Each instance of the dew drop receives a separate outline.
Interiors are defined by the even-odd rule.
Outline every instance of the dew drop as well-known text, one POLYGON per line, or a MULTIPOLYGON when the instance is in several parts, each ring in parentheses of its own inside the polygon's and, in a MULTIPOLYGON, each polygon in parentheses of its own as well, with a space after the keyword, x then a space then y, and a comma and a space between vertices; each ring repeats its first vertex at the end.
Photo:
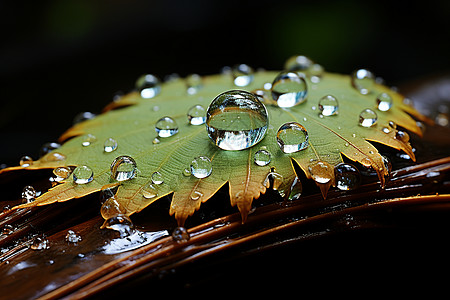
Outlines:
POLYGON ((324 69, 322 65, 318 64, 313 64, 309 70, 309 73, 311 82, 316 83, 316 84, 319 83, 324 72, 324 69))
POLYGON ((92 143, 96 142, 97 138, 93 135, 92 134, 88 134, 82 137, 82 146, 86 147, 91 145, 92 143))
POLYGON ((285 62, 284 69, 291 71, 304 71, 308 69, 313 65, 313 61, 309 58, 305 56, 301 55, 297 55, 299 56, 293 56, 291 57, 285 62))
POLYGON ((32 250, 45 250, 50 248, 49 243, 49 241, 43 237, 36 237, 33 241, 30 247, 32 250))
POLYGON ((160 142, 160 141, 156 136, 152 141, 153 144, 159 144, 160 142))
POLYGON ((159 137, 163 137, 163 138, 172 136, 178 133, 178 126, 175 120, 167 116, 165 116, 157 121, 155 125, 155 129, 159 137))
POLYGON ((258 165, 259 166, 265 166, 269 164, 271 160, 271 154, 269 151, 262 149, 260 150, 258 150, 254 155, 254 163, 258 165))
POLYGON ((309 145, 309 141, 308 143, 309 136, 305 128, 301 124, 294 122, 289 122, 284 124, 278 129, 277 136, 277 142, 281 150, 285 153, 292 153, 300 151, 306 149, 309 145))
POLYGON ((62 161, 66 159, 66 156, 58 152, 54 151, 47 154, 40 158, 40 161, 43 162, 49 162, 62 161))
POLYGON ((187 114, 188 120, 191 125, 201 125, 205 123, 206 121, 206 112, 204 108, 200 105, 195 105, 188 110, 187 114))
POLYGON ((57 176, 53 179, 57 182, 61 182, 65 180, 69 177, 72 172, 72 171, 70 168, 66 167, 58 167, 53 170, 53 174, 57 176))
POLYGON ((86 184, 92 181, 93 179, 93 173, 92 169, 87 166, 82 165, 75 168, 75 169, 73 172, 73 179, 74 183, 79 184, 86 184))
POLYGON ((40 156, 41 157, 51 152, 56 149, 60 148, 61 146, 61 144, 54 142, 49 142, 42 145, 39 152, 40 156))
POLYGON ((113 197, 108 198, 102 205, 100 210, 101 214, 104 219, 108 219, 111 218, 120 214, 124 214, 126 211, 124 207, 119 203, 115 197, 116 196, 111 196, 113 197))
POLYGON ((268 126, 268 115, 265 106, 258 100, 256 96, 248 92, 239 90, 231 90, 218 95, 211 103, 207 111, 206 127, 208 135, 213 142, 220 148, 226 150, 239 150, 246 149, 253 146, 262 140, 266 133, 268 126))
POLYGON ((397 128, 397 124, 395 122, 391 121, 390 120, 388 124, 391 129, 396 129, 397 128))
POLYGON ((21 167, 27 167, 32 165, 33 163, 33 159, 29 156, 25 156, 21 157, 21 158, 19 163, 21 167))
POLYGON ((164 181, 164 179, 161 173, 157 171, 155 172, 151 175, 151 179, 153 183, 154 184, 159 185, 163 183, 164 181))
POLYGON ((271 188, 274 190, 278 190, 279 188, 282 184, 284 180, 283 176, 280 174, 274 171, 272 171, 267 174, 263 183, 263 185, 267 188, 271 188))
POLYGON ((253 81, 254 77, 254 73, 253 69, 249 66, 245 64, 241 64, 239 65, 235 65, 232 69, 233 81, 236 86, 242 87, 247 86, 253 81))
POLYGON ((116 150, 118 145, 117 142, 117 141, 112 138, 108 138, 104 143, 104 151, 108 153, 112 152, 116 150))
POLYGON ((14 231, 14 227, 12 225, 8 224, 6 224, 2 229, 1 234, 4 235, 11 235, 14 231))
POLYGON ((182 174, 187 177, 191 176, 191 174, 190 167, 186 167, 188 168, 183 169, 182 174))
POLYGON ((188 75, 185 80, 186 82, 187 88, 187 92, 189 95, 193 95, 197 93, 202 87, 202 79, 200 75, 196 74, 190 74, 192 75, 188 75))
POLYGON ((377 121, 377 115, 373 110, 369 109, 365 109, 360 113, 359 118, 359 125, 365 127, 370 127, 374 125, 377 121))
POLYGON ((321 114, 325 116, 329 116, 336 115, 338 112, 339 104, 338 106, 338 101, 335 96, 330 95, 326 95, 320 99, 318 103, 318 107, 321 112, 321 114))
POLYGON ((391 131, 388 127, 384 126, 383 128, 382 126, 382 131, 387 134, 391 132, 391 131))
POLYGON ((134 225, 131 220, 127 215, 123 214, 119 214, 117 215, 112 217, 105 220, 104 225, 103 223, 102 228, 105 228, 113 230, 119 232, 120 237, 123 238, 127 237, 131 235, 135 232, 135 228, 134 225))
POLYGON ((375 81, 375 77, 373 73, 371 71, 364 69, 360 69, 355 71, 352 73, 352 86, 363 95, 370 93, 375 81))
POLYGON ((191 173, 194 176, 199 179, 209 177, 212 171, 212 164, 209 158, 205 156, 198 156, 192 160, 190 167, 191 173))
POLYGON ((295 200, 299 199, 302 193, 302 184, 299 178, 297 177, 295 177, 290 187, 290 190, 287 199, 291 201, 295 201, 295 200))
POLYGON ((96 117, 96 114, 95 114, 91 112, 81 112, 76 115, 75 116, 73 120, 73 125, 75 125, 84 121, 92 119, 96 117))
POLYGON ((112 178, 118 181, 124 181, 129 180, 135 177, 136 173, 136 170, 137 166, 135 161, 132 157, 128 156, 120 156, 116 158, 115 158, 110 167, 111 175, 112 178))
POLYGON ((361 179, 360 174, 357 168, 353 165, 344 163, 339 163, 335 168, 336 187, 340 189, 341 190, 352 190, 356 188, 360 185, 361 179))
POLYGON ((292 107, 298 104, 305 102, 307 97, 307 88, 306 81, 295 72, 282 72, 276 76, 272 84, 272 88, 271 90, 273 99, 277 101, 277 105, 280 107, 287 108, 292 107))
POLYGON ((387 111, 391 108, 393 104, 393 100, 391 96, 389 94, 385 93, 381 93, 381 94, 377 96, 376 101, 378 110, 383 111, 387 111))
POLYGON ((160 93, 161 89, 161 84, 159 79, 155 76, 150 74, 140 76, 136 82, 136 87, 140 94, 142 98, 149 99, 149 98, 153 98, 160 93))
POLYGON ((73 244, 80 242, 82 240, 81 236, 76 234, 74 231, 70 230, 68 230, 66 236, 65 235, 65 240, 70 243, 75 243, 73 244))
POLYGON ((36 192, 33 186, 26 186, 23 188, 22 195, 22 203, 29 203, 35 200, 36 196, 36 192))
POLYGON ((158 194, 157 188, 153 185, 152 184, 148 184, 144 186, 142 190, 143 197, 146 199, 151 199, 155 198, 158 194))
POLYGON ((176 227, 172 233, 172 237, 175 242, 179 243, 188 241, 190 239, 190 235, 185 227, 176 227))
POLYGON ((397 131, 395 138, 405 143, 409 142, 409 140, 410 138, 408 133, 403 131, 397 131))
POLYGON ((203 193, 195 190, 190 194, 190 199, 194 201, 200 200, 203 195, 203 193))
POLYGON ((311 175, 312 179, 318 183, 322 183, 323 184, 327 183, 331 180, 332 176, 331 175, 333 170, 332 166, 327 163, 323 161, 315 161, 307 167, 311 175))

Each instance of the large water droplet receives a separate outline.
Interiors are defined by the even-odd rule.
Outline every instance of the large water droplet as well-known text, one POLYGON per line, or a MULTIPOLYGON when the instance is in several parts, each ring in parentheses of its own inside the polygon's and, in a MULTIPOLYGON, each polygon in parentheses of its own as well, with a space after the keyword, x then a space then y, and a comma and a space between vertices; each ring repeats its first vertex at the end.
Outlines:
POLYGON ((115 158, 110 167, 111 173, 111 177, 118 181, 122 181, 129 180, 135 177, 136 172, 136 168, 137 166, 135 161, 132 157, 128 156, 120 156, 116 158, 115 158))
POLYGON ((249 66, 245 64, 239 64, 241 65, 237 65, 232 68, 232 74, 234 79, 233 83, 237 86, 242 87, 247 86, 253 81, 254 77, 254 73, 253 69, 249 66))
POLYGON ((359 118, 359 125, 365 127, 370 127, 374 125, 377 121, 377 115, 373 110, 369 109, 365 109, 360 113, 359 118))
POLYGON ((340 189, 341 190, 352 190, 358 187, 359 186, 361 181, 360 174, 357 168, 353 165, 344 163, 339 163, 335 168, 336 187, 340 189))
POLYGON ((352 73, 352 86, 362 94, 366 95, 366 94, 370 93, 375 81, 375 77, 373 73, 371 71, 364 69, 360 69, 355 71, 352 73))
POLYGON ((202 87, 202 79, 200 75, 196 74, 191 74, 186 77, 187 93, 190 95, 196 94, 202 87))
POLYGON ((82 146, 86 147, 91 145, 92 143, 96 142, 97 138, 94 135, 90 134, 86 134, 86 135, 82 137, 82 146))
POLYGON ((101 214, 104 219, 108 219, 118 215, 126 213, 126 211, 124 207, 119 203, 115 197, 116 196, 111 196, 113 197, 108 198, 102 205, 100 210, 101 214))
POLYGON ((268 115, 265 106, 259 101, 255 95, 245 91, 235 90, 231 90, 218 95, 211 103, 207 111, 206 127, 208 135, 215 144, 220 148, 226 150, 242 150, 253 146, 262 140, 266 133, 268 126, 268 115))
POLYGON ((212 170, 212 164, 209 158, 205 156, 198 156, 192 160, 190 167, 191 173, 194 176, 199 179, 208 177, 211 174, 212 170))
POLYGON ((397 131, 395 138, 405 143, 407 143, 408 142, 410 138, 408 133, 403 131, 397 131))
POLYGON ((188 120, 191 125, 201 125, 205 123, 206 121, 206 110, 200 105, 195 105, 188 110, 187 114, 188 120))
POLYGON ((294 72, 282 72, 276 76, 272 84, 272 88, 271 90, 273 99, 277 102, 277 106, 285 108, 292 107, 298 104, 305 102, 307 97, 307 87, 306 82, 303 77, 294 72))
POLYGON ((147 99, 152 98, 159 94, 161 90, 161 86, 160 81, 156 76, 149 74, 148 74, 140 76, 136 82, 136 87, 140 93, 141 97, 147 99))
POLYGON ((21 158, 19 163, 21 167, 27 167, 33 164, 33 159, 29 156, 25 156, 21 157, 21 158))
POLYGON ((258 150, 254 155, 254 163, 258 165, 259 166, 265 166, 269 164, 271 160, 271 154, 269 151, 262 149, 260 150, 258 150))
POLYGON ((333 169, 331 165, 323 161, 313 161, 308 167, 308 169, 313 180, 317 182, 317 183, 321 183, 323 184, 327 183, 332 179, 331 175, 333 171, 332 172, 333 169))
POLYGON ((35 200, 36 194, 36 192, 33 186, 26 186, 23 188, 22 195, 22 203, 29 203, 35 200))
POLYGON ((163 117, 164 118, 159 119, 155 125, 155 129, 159 137, 169 137, 174 135, 179 132, 178 131, 178 126, 175 120, 167 116, 163 117))
POLYGON ((339 109, 338 101, 335 96, 330 95, 326 95, 320 99, 318 104, 319 110, 320 110, 322 115, 326 116, 330 116, 335 115, 338 113, 338 107, 339 109))
POLYGON ((309 136, 306 129, 301 124, 294 122, 289 122, 284 124, 278 129, 277 136, 277 142, 281 150, 285 153, 292 153, 300 151, 306 149, 309 145, 309 136))
POLYGON ((79 184, 86 184, 92 181, 93 179, 93 173, 92 169, 87 166, 82 165, 75 168, 75 169, 73 172, 73 179, 74 183, 79 184))
POLYGON ((60 182, 65 180, 69 177, 72 172, 72 171, 70 168, 66 167, 58 167, 53 170, 53 174, 57 177, 53 179, 57 182, 60 182))
POLYGON ((81 241, 82 240, 81 236, 76 234, 73 230, 68 230, 66 236, 65 235, 65 240, 70 243, 77 243, 81 241))
POLYGON ((122 214, 118 214, 118 215, 112 217, 105 220, 104 224, 101 226, 104 228, 110 229, 119 232, 120 237, 123 238, 127 237, 133 234, 135 230, 134 225, 131 220, 127 215, 122 214))
POLYGON ((279 188, 282 184, 284 180, 283 176, 280 174, 274 171, 270 171, 266 176, 263 182, 263 185, 267 188, 271 188, 274 190, 278 190, 279 188))
POLYGON ((143 197, 146 199, 150 199, 155 198, 158 194, 157 188, 152 184, 148 184, 144 186, 142 190, 143 197))
POLYGON ((293 56, 291 57, 285 62, 284 69, 291 71, 304 71, 308 69, 313 65, 313 61, 309 58, 305 56, 301 55, 297 56, 293 56))
POLYGON ((190 239, 190 235, 185 227, 176 227, 172 233, 172 237, 175 242, 179 243, 188 241, 190 239))
POLYGON ((112 138, 109 138, 105 140, 104 145, 104 151, 108 153, 112 152, 116 150, 118 145, 116 140, 112 138))
POLYGON ((393 104, 393 100, 391 96, 389 94, 385 93, 381 93, 381 94, 377 96, 376 101, 378 110, 383 111, 387 111, 391 108, 393 104))

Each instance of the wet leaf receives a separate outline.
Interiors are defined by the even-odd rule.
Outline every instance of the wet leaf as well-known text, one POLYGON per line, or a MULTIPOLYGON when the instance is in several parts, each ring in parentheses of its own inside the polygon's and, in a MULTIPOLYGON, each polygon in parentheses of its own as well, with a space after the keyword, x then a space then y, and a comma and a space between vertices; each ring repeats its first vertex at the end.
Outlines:
POLYGON ((180 79, 162 84, 160 93, 153 98, 145 99, 137 92, 133 92, 108 105, 101 115, 73 126, 61 136, 62 146, 29 165, 9 168, 0 171, 7 172, 19 169, 35 169, 65 167, 88 166, 93 172, 93 181, 83 184, 74 183, 73 174, 32 202, 17 207, 42 205, 79 198, 106 188, 118 186, 115 198, 121 204, 122 213, 129 215, 140 211, 158 199, 173 193, 170 212, 181 224, 228 182, 231 205, 237 206, 245 220, 251 208, 252 201, 265 193, 268 188, 278 189, 283 196, 289 194, 289 188, 296 176, 293 165, 298 164, 308 178, 313 178, 325 197, 329 188, 336 185, 333 167, 342 162, 344 156, 376 171, 383 187, 388 172, 381 156, 372 142, 380 143, 405 152, 414 160, 414 154, 407 138, 399 134, 393 123, 421 136, 420 129, 410 115, 423 119, 413 108, 403 102, 403 96, 380 84, 375 84, 369 93, 363 94, 353 87, 350 76, 330 73, 324 73, 319 80, 306 77, 308 91, 306 101, 293 107, 283 108, 277 106, 269 91, 264 89, 265 83, 271 83, 279 72, 256 72, 252 84, 242 87, 236 87, 230 74, 224 74, 202 77, 202 86, 188 92, 185 80, 180 79), (268 111, 269 126, 263 140, 254 146, 240 151, 227 151, 219 148, 209 139, 204 125, 191 125, 186 114, 196 104, 206 109, 214 98, 222 92, 235 89, 253 91, 260 88, 266 95, 262 99, 268 111), (283 152, 277 142, 277 131, 286 122, 295 122, 303 126, 309 136, 308 147, 300 151, 289 153, 283 152), (118 156, 130 156, 136 163, 137 169, 130 180, 118 181, 111 176, 111 164, 118 156), (189 174, 191 162, 200 155, 211 159, 212 173, 202 179, 189 174), (158 137, 155 126, 159 119, 167 115, 177 123, 178 132, 169 137, 158 137), (338 102, 338 113, 320 113, 319 102, 326 95, 332 95, 338 102), (375 112, 378 118, 373 126, 365 127, 360 125, 360 112, 368 108, 375 112), (377 97, 382 93, 386 93, 393 99, 392 107, 386 111, 377 110, 377 97), (271 162, 255 164, 255 153, 261 150, 268 151, 271 162), (105 141, 109 148, 105 151, 105 141))

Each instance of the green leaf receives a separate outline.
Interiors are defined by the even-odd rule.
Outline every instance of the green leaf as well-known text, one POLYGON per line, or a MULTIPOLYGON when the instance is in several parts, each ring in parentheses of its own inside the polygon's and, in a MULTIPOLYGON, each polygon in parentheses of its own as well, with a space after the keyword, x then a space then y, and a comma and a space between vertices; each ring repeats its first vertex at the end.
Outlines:
MULTIPOLYGON (((369 94, 363 95, 351 86, 351 76, 328 73, 324 73, 319 82, 314 83, 307 77, 308 94, 307 101, 291 108, 279 108, 269 97, 264 99, 269 117, 269 127, 263 140, 251 148, 239 151, 226 151, 219 148, 209 139, 204 125, 190 125, 187 118, 188 109, 197 104, 206 108, 217 95, 228 90, 237 89, 230 75, 224 74, 202 77, 202 87, 194 94, 188 94, 185 80, 180 79, 162 84, 161 93, 152 99, 143 99, 137 92, 133 92, 108 105, 103 113, 95 118, 76 125, 62 135, 61 141, 65 141, 62 147, 36 161, 28 167, 14 167, 0 171, 5 172, 23 168, 35 169, 85 165, 93 169, 93 181, 86 184, 75 184, 72 175, 33 201, 15 208, 47 204, 82 197, 109 187, 118 186, 115 198, 120 205, 120 212, 128 215, 140 211, 163 196, 173 193, 170 212, 181 224, 228 182, 231 205, 237 206, 245 221, 254 201, 270 187, 269 173, 278 176, 273 186, 286 195, 296 175, 292 164, 297 163, 309 179, 313 177, 325 197, 330 186, 335 186, 334 167, 343 161, 342 155, 367 167, 372 167, 377 173, 382 187, 388 172, 381 156, 371 142, 377 142, 403 151, 414 160, 414 155, 408 140, 396 137, 397 131, 388 125, 390 121, 421 136, 421 131, 409 114, 422 118, 412 107, 403 103, 403 96, 377 83, 369 94), (276 138, 278 128, 286 122, 297 122, 304 126, 309 136, 309 147, 301 151, 287 154, 280 150, 276 138), (133 179, 119 182, 111 178, 110 166, 115 158, 124 155, 131 156, 136 162, 138 171, 133 179), (210 176, 200 179, 184 174, 194 158, 199 156, 207 156, 212 162, 212 172, 210 176), (169 116, 177 122, 180 131, 171 137, 159 138, 160 142, 155 144, 155 124, 162 116, 169 116), (318 111, 318 102, 324 95, 332 95, 339 100, 339 111, 337 115, 323 117, 318 111), (359 113, 367 107, 377 112, 378 120, 374 126, 367 128, 359 125, 359 113), (388 93, 393 99, 393 107, 387 111, 377 111, 376 98, 382 92, 388 93), (271 153, 271 162, 265 166, 254 164, 254 155, 261 148, 271 153), (118 146, 116 150, 108 153, 102 148, 108 138, 116 139, 118 146), (323 165, 320 176, 328 178, 328 183, 317 179, 314 166, 319 162, 323 165), (86 147, 81 144, 87 133, 95 136, 96 140, 86 147), (153 184, 151 177, 154 172, 162 174, 163 184, 153 184)), ((256 72, 252 84, 240 89, 250 91, 263 88, 265 83, 271 83, 279 72, 256 72)))

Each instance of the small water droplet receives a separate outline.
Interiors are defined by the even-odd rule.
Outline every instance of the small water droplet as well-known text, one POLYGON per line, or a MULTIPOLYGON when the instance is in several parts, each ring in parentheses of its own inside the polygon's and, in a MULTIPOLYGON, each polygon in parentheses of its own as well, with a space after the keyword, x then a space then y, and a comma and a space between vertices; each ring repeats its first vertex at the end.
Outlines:
POLYGON ((164 181, 164 179, 161 173, 157 171, 155 172, 151 175, 151 179, 153 183, 154 184, 159 185, 163 183, 164 181))
POLYGON ((391 108, 393 104, 393 100, 391 96, 389 94, 385 93, 381 93, 381 94, 377 96, 376 101, 378 110, 383 111, 387 111, 391 108))
POLYGON ((377 114, 372 110, 367 108, 362 111, 359 116, 359 125, 365 127, 370 127, 377 123, 377 114))
POLYGON ((309 70, 309 73, 311 82, 316 83, 316 84, 319 83, 324 72, 324 69, 322 65, 318 64, 313 64, 309 70))
POLYGON ((36 192, 33 186, 26 186, 23 188, 22 195, 22 203, 29 203, 35 200, 36 196, 36 192))
POLYGON ((322 115, 326 116, 330 116, 335 115, 338 113, 338 107, 339 109, 338 101, 335 96, 330 95, 326 95, 320 99, 318 104, 319 110, 320 110, 322 115))
POLYGON ((96 117, 96 114, 95 114, 91 112, 80 112, 74 117, 73 121, 73 125, 75 125, 84 121, 92 119, 96 117))
POLYGON ((191 173, 194 176, 199 179, 209 177, 212 171, 212 164, 209 158, 205 156, 198 156, 192 160, 190 167, 191 173))
POLYGON ((141 75, 136 82, 136 87, 140 94, 142 98, 148 99, 153 98, 160 93, 161 89, 161 84, 159 79, 155 76, 151 74, 147 74, 145 75, 141 75))
POLYGON ((91 145, 92 143, 96 142, 97 138, 93 135, 92 134, 88 134, 82 137, 82 146, 86 147, 91 145))
POLYGON ((299 56, 293 56, 288 59, 285 63, 284 65, 284 69, 291 71, 304 71, 308 69, 313 65, 313 61, 309 58, 305 56, 301 55, 297 55, 299 56))
POLYGON ((21 157, 21 158, 19 163, 21 167, 27 167, 32 165, 33 163, 33 159, 29 156, 25 156, 21 157))
POLYGON ((294 72, 282 72, 276 76, 272 84, 272 88, 271 90, 273 99, 277 101, 277 105, 280 107, 287 108, 292 107, 298 104, 305 102, 307 97, 307 87, 305 79, 294 72))
POLYGON ((108 219, 112 217, 117 215, 126 213, 126 211, 124 207, 118 202, 114 195, 113 196, 107 199, 106 200, 102 205, 100 210, 101 214, 104 219, 108 219))
POLYGON ((265 166, 269 164, 271 160, 271 154, 269 151, 262 149, 260 150, 258 150, 254 155, 254 163, 258 165, 259 166, 265 166))
POLYGON ((159 144, 160 142, 160 141, 156 136, 152 141, 153 144, 159 144))
POLYGON ((159 137, 163 137, 163 138, 172 136, 178 133, 178 126, 175 120, 167 116, 163 117, 164 118, 159 119, 155 125, 155 129, 159 137))
POLYGON ((188 75, 185 80, 186 82, 187 88, 187 92, 189 95, 193 95, 197 93, 202 87, 203 85, 201 76, 197 74, 190 74, 192 75, 188 75))
POLYGON ((299 178, 297 177, 295 177, 290 187, 290 190, 288 195, 287 200, 294 201, 300 198, 300 197, 302 193, 302 184, 299 178))
POLYGON ((355 138, 356 136, 355 132, 354 134, 353 132, 352 137, 355 138))
POLYGON ((39 152, 40 156, 41 157, 51 152, 56 149, 57 149, 61 147, 61 144, 54 142, 47 142, 49 143, 44 143, 41 147, 39 152))
POLYGON ((206 112, 204 108, 200 105, 195 105, 188 110, 187 114, 188 120, 191 125, 201 125, 205 123, 206 121, 206 112))
POLYGON ((92 169, 87 166, 82 165, 75 168, 72 175, 73 175, 73 179, 74 183, 79 184, 86 184, 92 181, 93 179, 93 173, 92 169))
POLYGON ((283 176, 280 174, 274 171, 272 171, 267 174, 263 183, 263 185, 267 188, 271 188, 274 190, 278 190, 279 188, 282 184, 284 180, 283 176))
POLYGON ((232 69, 232 75, 234 79, 233 83, 237 86, 242 87, 247 86, 253 81, 254 77, 254 73, 253 69, 249 66, 245 64, 241 64, 239 65, 235 65, 232 69))
POLYGON ((397 124, 395 122, 391 121, 390 120, 388 124, 390 128, 395 129, 397 128, 397 124))
POLYGON ((123 238, 127 237, 131 235, 135 232, 135 228, 134 225, 131 220, 127 215, 123 214, 119 214, 114 216, 113 216, 105 220, 104 225, 103 223, 102 228, 105 228, 113 230, 119 232, 120 237, 123 238))
POLYGON ((112 138, 108 138, 104 143, 104 151, 108 153, 112 152, 116 150, 118 145, 117 142, 117 141, 112 138))
POLYGON ((307 167, 313 180, 317 182, 318 183, 323 183, 321 184, 327 183, 331 180, 332 176, 332 171, 333 169, 331 165, 323 161, 315 161, 307 167))
POLYGON ((259 101, 255 95, 245 91, 235 90, 231 90, 218 95, 211 103, 207 111, 206 127, 208 135, 215 144, 220 148, 226 150, 242 150, 253 146, 262 140, 266 133, 268 126, 268 115, 265 106, 259 101))
POLYGON ((142 190, 143 197, 147 199, 151 199, 155 198, 158 194, 157 188, 152 184, 148 184, 144 186, 142 190))
POLYGON ((50 248, 49 243, 49 242, 46 238, 42 237, 36 237, 33 241, 30 247, 32 250, 45 250, 50 248))
POLYGON ((199 191, 195 190, 190 194, 190 199, 194 201, 200 200, 203 195, 203 193, 199 191))
POLYGON ((383 126, 385 127, 382 127, 382 131, 387 134, 391 132, 391 130, 387 127, 383 126))
POLYGON ((40 158, 40 161, 43 162, 51 162, 62 161, 66 159, 66 156, 58 152, 54 151, 47 154, 40 158))
POLYGON ((188 168, 183 169, 182 174, 187 177, 191 176, 191 174, 190 167, 186 167, 188 168))
POLYGON ((341 190, 352 190, 356 188, 360 185, 361 179, 360 174, 357 168, 350 164, 343 163, 339 163, 335 168, 336 187, 340 189, 341 190))
POLYGON ((70 243, 75 243, 73 244, 80 242, 82 240, 81 236, 76 234, 73 230, 68 230, 66 236, 65 235, 65 240, 70 243))
POLYGON ((57 182, 61 182, 65 180, 69 177, 72 172, 72 171, 70 168, 66 167, 58 167, 53 170, 53 174, 57 177, 53 179, 57 182))
POLYGON ((118 181, 124 181, 129 180, 134 178, 136 174, 136 170, 137 166, 135 161, 132 157, 128 156, 120 156, 116 158, 115 158, 110 167, 111 175, 112 178, 118 181))
POLYGON ((375 81, 375 77, 373 73, 371 71, 364 69, 360 69, 355 71, 352 73, 352 86, 362 94, 365 95, 369 93, 370 93, 375 81))
POLYGON ((403 131, 397 131, 395 138, 405 143, 409 142, 409 140, 410 138, 408 133, 403 131))
POLYGON ((12 225, 8 224, 6 225, 4 225, 1 232, 2 235, 11 235, 14 231, 14 227, 12 225))
POLYGON ((190 239, 190 235, 185 227, 176 227, 172 233, 172 237, 175 242, 179 243, 188 241, 190 239))
POLYGON ((278 129, 277 136, 277 142, 281 150, 285 153, 292 153, 300 151, 306 149, 309 145, 309 141, 308 143, 309 136, 306 129, 301 124, 294 122, 289 122, 284 124, 278 129))

